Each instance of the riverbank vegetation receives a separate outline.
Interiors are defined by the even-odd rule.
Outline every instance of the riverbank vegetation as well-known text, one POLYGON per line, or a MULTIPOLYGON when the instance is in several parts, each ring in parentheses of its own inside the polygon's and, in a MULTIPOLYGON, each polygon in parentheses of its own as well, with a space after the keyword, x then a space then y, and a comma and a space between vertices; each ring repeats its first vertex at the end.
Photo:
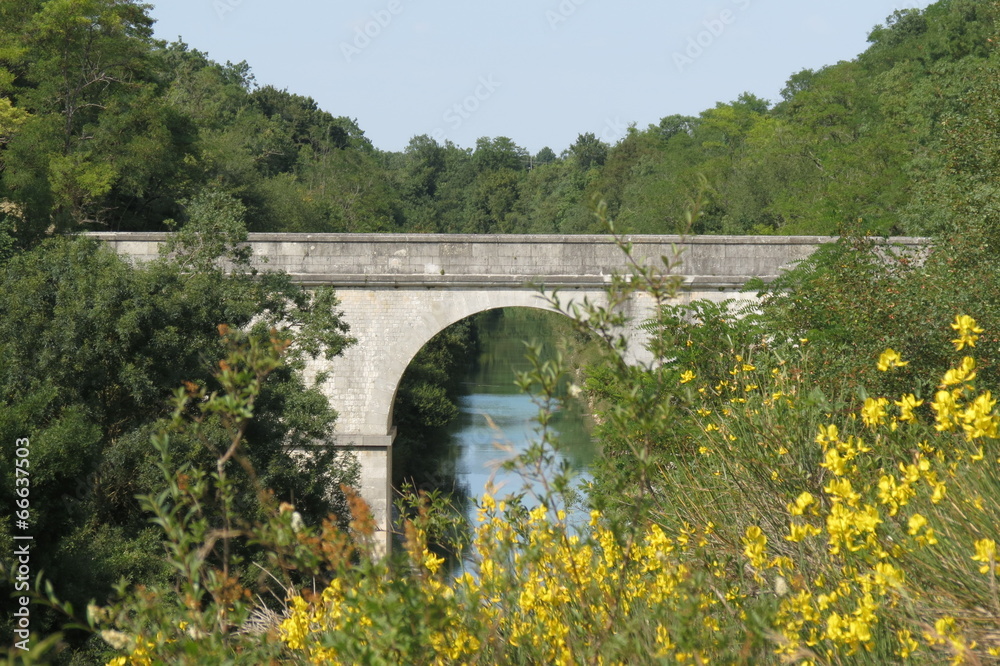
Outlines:
MULTIPOLYGON (((303 382, 299 371, 307 354, 338 354, 350 342, 330 290, 310 295, 280 274, 255 274, 237 248, 241 236, 226 237, 215 224, 205 229, 197 218, 172 246, 177 255, 137 267, 90 238, 54 237, 0 265, 0 455, 13 462, 16 442, 30 439, 30 482, 31 567, 59 590, 60 598, 78 608, 107 600, 120 579, 147 586, 172 580, 177 572, 163 556, 161 531, 135 496, 155 496, 165 489, 159 454, 149 443, 172 410, 166 399, 177 389, 206 397, 222 388, 213 375, 233 361, 222 361, 233 336, 219 336, 220 320, 258 340, 268 340, 272 329, 292 341, 282 365, 267 369, 267 379, 248 400, 255 417, 241 432, 247 468, 229 469, 231 520, 241 525, 254 520, 268 506, 255 487, 269 488, 273 501, 293 502, 305 520, 318 521, 332 513, 347 517, 346 498, 337 488, 356 479, 352 459, 332 447, 316 446, 329 441, 335 416, 323 394, 303 382), (303 464, 325 470, 324 474, 302 474, 303 464), (222 256, 234 263, 226 273, 216 261, 222 256), (197 229, 207 243, 188 243, 197 229)), ((169 442, 173 462, 205 470, 228 445, 220 415, 208 415, 198 430, 177 431, 169 442)), ((0 598, 0 632, 13 637, 15 599, 9 554, 14 552, 15 469, 9 464, 0 476, 6 508, 0 527, 5 594, 0 598)), ((108 646, 84 633, 68 633, 69 644, 78 649, 74 663, 94 663, 108 646)), ((226 555, 244 562, 238 573, 244 583, 258 576, 250 562, 262 562, 263 551, 249 542, 239 542, 226 555)), ((32 608, 32 628, 40 636, 64 625, 65 616, 41 606, 32 608)))

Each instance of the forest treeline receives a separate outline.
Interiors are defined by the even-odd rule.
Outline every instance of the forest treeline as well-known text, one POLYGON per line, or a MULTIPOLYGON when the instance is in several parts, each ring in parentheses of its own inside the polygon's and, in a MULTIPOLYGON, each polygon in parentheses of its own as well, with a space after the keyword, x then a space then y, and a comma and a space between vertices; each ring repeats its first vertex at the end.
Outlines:
POLYGON ((949 228, 951 211, 939 204, 948 196, 952 167, 944 149, 951 126, 969 115, 969 95, 998 75, 991 40, 999 10, 994 1, 942 0, 922 9, 899 10, 870 32, 868 49, 853 60, 791 74, 779 100, 765 100, 749 93, 692 116, 668 115, 646 128, 634 126, 613 146, 586 132, 561 152, 546 147, 533 156, 509 137, 482 137, 472 149, 416 135, 402 152, 382 151, 369 141, 356 121, 323 110, 310 98, 256 82, 247 64, 218 63, 193 47, 154 40, 148 7, 120 0, 18 0, 0 5, 0 214, 10 242, 32 244, 47 233, 80 230, 164 230, 187 221, 191 204, 212 193, 244 211, 249 231, 342 232, 578 233, 601 231, 592 212, 595 199, 603 199, 620 230, 638 233, 836 234, 862 220, 864 231, 893 234, 933 234, 949 228), (704 182, 710 192, 692 229, 684 213, 704 182))

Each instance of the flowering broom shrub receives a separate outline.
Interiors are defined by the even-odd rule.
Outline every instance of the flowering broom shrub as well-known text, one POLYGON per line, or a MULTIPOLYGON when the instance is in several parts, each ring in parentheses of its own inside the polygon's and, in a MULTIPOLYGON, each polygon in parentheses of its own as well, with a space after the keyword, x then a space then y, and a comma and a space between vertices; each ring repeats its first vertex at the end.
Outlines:
POLYGON ((585 537, 570 534, 563 512, 554 515, 542 506, 529 511, 486 495, 482 498, 475 538, 478 555, 478 569, 453 578, 445 577, 441 558, 429 551, 421 529, 412 523, 405 543, 412 568, 406 576, 338 576, 321 594, 293 598, 291 616, 281 624, 281 639, 296 653, 312 664, 345 663, 634 663, 639 660, 697 663, 707 661, 722 648, 735 652, 744 638, 730 618, 742 614, 742 596, 707 550, 710 532, 694 528, 670 537, 654 523, 624 543, 593 514, 585 537))
MULTIPOLYGON (((751 595, 776 597, 779 606, 769 622, 779 658, 805 663, 887 663, 908 660, 925 663, 981 663, 1000 655, 1000 604, 997 597, 995 541, 1000 523, 1000 453, 996 446, 998 418, 991 392, 977 390, 974 357, 964 355, 942 376, 932 397, 910 393, 889 397, 861 396, 855 409, 834 420, 838 405, 814 395, 801 383, 800 364, 780 361, 767 370, 736 361, 730 385, 708 387, 708 391, 730 396, 725 408, 700 412, 705 441, 699 456, 671 479, 687 488, 683 505, 667 519, 715 521, 720 545, 739 543, 755 583, 751 595)), ((983 332, 969 316, 958 316, 953 323, 955 352, 967 351, 983 332)), ((889 348, 873 363, 878 371, 891 372, 909 363, 889 348)))

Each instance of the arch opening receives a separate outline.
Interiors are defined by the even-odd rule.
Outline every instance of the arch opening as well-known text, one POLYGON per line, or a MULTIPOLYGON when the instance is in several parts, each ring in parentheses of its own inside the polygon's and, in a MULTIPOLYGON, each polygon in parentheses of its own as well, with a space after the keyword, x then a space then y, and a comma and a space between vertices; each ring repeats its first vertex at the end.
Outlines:
POLYGON ((530 371, 524 340, 540 342, 543 361, 560 354, 571 371, 560 386, 562 400, 553 424, 573 468, 581 469, 588 466, 595 453, 590 433, 589 409, 572 396, 571 384, 583 382, 582 367, 596 355, 600 340, 579 334, 565 315, 542 307, 489 308, 459 321, 433 337, 417 352, 400 380, 393 409, 396 437, 393 448, 394 486, 405 481, 420 489, 448 492, 459 502, 480 493, 490 473, 489 461, 511 456, 493 445, 496 440, 516 449, 535 437, 533 419, 539 408, 515 385, 515 373, 530 371))

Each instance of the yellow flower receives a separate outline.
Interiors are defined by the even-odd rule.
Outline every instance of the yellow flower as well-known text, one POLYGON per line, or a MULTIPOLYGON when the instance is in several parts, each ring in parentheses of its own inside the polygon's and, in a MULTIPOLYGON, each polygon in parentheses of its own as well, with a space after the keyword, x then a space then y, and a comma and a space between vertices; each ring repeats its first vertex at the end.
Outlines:
POLYGON ((827 450, 825 457, 825 461, 819 466, 830 470, 836 476, 843 476, 847 470, 847 465, 848 459, 841 456, 840 452, 835 447, 827 450))
POLYGON ((947 489, 946 484, 942 481, 927 479, 933 489, 931 499, 932 503, 937 504, 944 498, 947 489))
POLYGON ((961 384, 964 382, 970 382, 977 376, 975 371, 976 365, 975 361, 972 357, 966 356, 963 359, 959 367, 948 370, 942 380, 940 387, 943 388, 950 386, 961 384))
POLYGON ((821 534, 822 530, 812 525, 806 524, 790 524, 790 533, 784 537, 786 540, 797 543, 803 540, 804 538, 821 534))
POLYGON ((683 372, 680 378, 680 383, 683 384, 687 383, 695 379, 696 377, 695 373, 691 370, 687 370, 683 372))
POLYGON ((436 574, 440 569, 441 565, 445 562, 444 558, 438 556, 426 549, 424 549, 423 556, 423 566, 432 574, 436 574))
POLYGON ((952 393, 944 390, 939 390, 935 395, 935 400, 931 403, 931 407, 936 413, 936 422, 935 429, 940 432, 950 430, 957 424, 958 412, 958 406, 952 393))
POLYGON ((918 544, 925 547, 934 545, 938 543, 934 530, 928 527, 926 518, 919 514, 915 514, 908 520, 908 534, 915 537, 918 544), (924 534, 918 533, 924 528, 924 534))
POLYGON ((966 651, 974 649, 976 645, 975 640, 967 646, 964 638, 959 632, 954 618, 946 616, 935 621, 933 632, 925 631, 923 635, 929 645, 947 645, 949 650, 952 654, 950 664, 960 664, 966 662, 966 651))
POLYGON ((877 364, 877 369, 884 372, 896 367, 903 367, 907 365, 909 361, 902 361, 899 353, 888 347, 881 355, 877 364))
POLYGON ((924 403, 923 400, 916 400, 915 395, 911 393, 902 396, 899 401, 894 401, 894 404, 900 408, 900 415, 897 419, 902 422, 913 423, 917 422, 916 417, 912 411, 924 403))
POLYGON ((479 519, 481 523, 485 519, 486 515, 491 514, 496 511, 496 504, 494 498, 488 493, 484 493, 481 498, 479 504, 479 519))
POLYGON ((877 509, 873 506, 866 504, 863 509, 857 513, 854 519, 857 527, 862 531, 873 533, 877 527, 882 522, 877 509))
POLYGON ((983 329, 977 326, 974 319, 966 315, 957 315, 951 326, 957 333, 958 337, 952 340, 956 347, 956 350, 961 351, 965 345, 973 347, 983 329))
POLYGON ((792 505, 792 503, 786 505, 791 515, 796 516, 803 515, 807 508, 816 502, 815 498, 809 492, 802 492, 792 505))
POLYGON ((991 539, 983 539, 975 541, 975 554, 970 558, 976 561, 985 563, 979 569, 980 573, 984 574, 989 573, 991 568, 996 560, 997 550, 995 541, 991 539))
POLYGON ((900 649, 898 653, 900 657, 905 659, 907 658, 919 649, 919 645, 913 637, 911 632, 905 628, 896 632, 900 643, 900 649))
POLYGON ((758 569, 763 569, 766 565, 765 549, 767 540, 759 526, 751 526, 746 529, 745 536, 742 541, 745 546, 744 553, 750 561, 752 566, 758 569))
POLYGON ((832 501, 835 503, 843 501, 850 506, 857 508, 861 495, 854 491, 850 480, 845 478, 831 480, 829 484, 823 489, 831 496, 832 501))
POLYGON ((996 438, 998 434, 998 416, 992 412, 997 401, 993 399, 990 391, 986 391, 975 399, 965 410, 961 415, 966 436, 969 441, 983 437, 996 438))
POLYGON ((877 563, 875 566, 875 582, 881 589, 901 587, 904 575, 902 571, 887 563, 877 563))
POLYGON ((670 638, 669 631, 661 625, 658 625, 656 631, 656 640, 659 650, 656 654, 656 656, 661 658, 669 656, 669 652, 676 647, 670 638))
POLYGON ((855 511, 842 503, 838 502, 833 505, 827 518, 827 531, 829 535, 829 545, 831 554, 840 554, 842 546, 851 552, 856 552, 865 547, 865 543, 857 543, 854 538, 873 535, 878 524, 882 522, 875 507, 866 505, 863 510, 855 511))
POLYGON ((861 410, 862 421, 868 426, 873 428, 884 423, 886 418, 886 413, 885 408, 888 404, 888 399, 880 397, 876 399, 868 397, 864 405, 861 410))
POLYGON ((919 513, 911 515, 908 521, 908 531, 909 535, 916 535, 927 523, 927 519, 919 513))
POLYGON ((827 444, 837 442, 839 439, 839 432, 837 427, 834 423, 827 426, 819 426, 819 434, 816 438, 816 442, 822 445, 825 449, 827 444))
POLYGON ((894 517, 897 513, 899 508, 906 505, 909 499, 915 495, 915 492, 911 486, 912 481, 905 480, 898 485, 894 476, 890 475, 883 475, 880 479, 878 485, 878 496, 881 503, 889 506, 889 515, 894 517))

